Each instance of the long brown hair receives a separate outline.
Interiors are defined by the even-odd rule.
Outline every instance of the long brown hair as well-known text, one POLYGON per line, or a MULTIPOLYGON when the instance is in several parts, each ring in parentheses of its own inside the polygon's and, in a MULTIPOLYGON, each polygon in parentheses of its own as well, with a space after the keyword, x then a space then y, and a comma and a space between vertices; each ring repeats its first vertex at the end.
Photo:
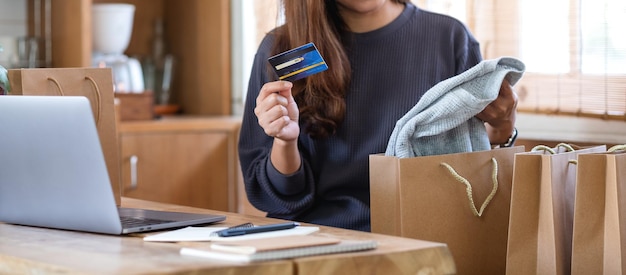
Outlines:
MULTIPOLYGON (((305 44, 309 42, 314 42, 328 66, 328 70, 294 82, 292 91, 300 111, 300 118, 308 134, 314 138, 324 138, 333 134, 344 119, 346 108, 345 95, 350 83, 351 71, 350 65, 345 48, 341 40, 342 34, 348 30, 338 11, 336 0, 282 0, 285 19, 285 24, 276 30, 276 40, 273 50, 273 55, 305 44)), ((395 2, 405 3, 410 0, 391 0, 395 2)))

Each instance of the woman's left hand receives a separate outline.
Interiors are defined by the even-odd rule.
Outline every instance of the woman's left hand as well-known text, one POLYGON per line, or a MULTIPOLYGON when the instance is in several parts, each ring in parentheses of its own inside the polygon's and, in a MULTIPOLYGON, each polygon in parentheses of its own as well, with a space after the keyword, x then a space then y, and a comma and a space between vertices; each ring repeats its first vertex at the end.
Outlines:
POLYGON ((501 144, 506 143, 513 132, 515 126, 516 114, 516 109, 518 101, 518 97, 509 82, 505 79, 501 85, 498 97, 486 107, 483 111, 475 116, 485 122, 486 122, 487 131, 491 144, 501 144))

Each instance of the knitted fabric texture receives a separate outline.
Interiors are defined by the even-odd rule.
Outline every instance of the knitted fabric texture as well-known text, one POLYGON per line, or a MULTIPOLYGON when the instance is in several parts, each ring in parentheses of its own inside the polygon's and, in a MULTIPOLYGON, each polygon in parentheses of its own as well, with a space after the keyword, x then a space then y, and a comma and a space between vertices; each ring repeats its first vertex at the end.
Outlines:
POLYGON ((510 57, 502 57, 497 59, 485 60, 460 74, 440 82, 427 91, 414 107, 398 120, 390 138, 385 155, 403 158, 432 155, 489 150, 491 147, 484 123, 474 116, 479 113, 498 96, 502 81, 506 78, 512 86, 516 84, 523 74, 525 66, 521 61, 510 57))

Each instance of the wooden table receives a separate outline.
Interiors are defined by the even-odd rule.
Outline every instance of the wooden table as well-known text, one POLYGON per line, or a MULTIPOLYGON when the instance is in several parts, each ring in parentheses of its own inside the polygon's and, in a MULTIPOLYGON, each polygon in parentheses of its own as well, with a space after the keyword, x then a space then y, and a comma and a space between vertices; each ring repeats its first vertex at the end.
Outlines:
MULTIPOLYGON (((285 260, 244 264, 214 261, 197 257, 180 255, 179 251, 186 243, 158 243, 144 242, 141 237, 156 233, 135 234, 127 236, 113 236, 6 224, 0 222, 0 274, 31 274, 36 273, 53 274, 57 273, 72 274, 167 274, 342 274, 451 274, 456 272, 452 256, 445 244, 321 226, 320 231, 314 234, 331 236, 343 239, 373 239, 378 241, 378 249, 367 251, 307 257, 285 260)), ((227 215, 227 220, 215 226, 229 226, 247 222, 258 224, 277 223, 275 219, 151 202, 128 198, 122 198, 122 206, 204 213, 214 213, 227 215)))

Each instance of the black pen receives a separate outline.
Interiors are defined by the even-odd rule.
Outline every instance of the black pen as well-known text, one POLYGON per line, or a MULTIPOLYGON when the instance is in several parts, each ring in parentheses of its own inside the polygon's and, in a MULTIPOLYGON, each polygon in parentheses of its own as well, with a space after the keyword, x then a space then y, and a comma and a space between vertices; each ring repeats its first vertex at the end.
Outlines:
POLYGON ((281 230, 290 229, 300 225, 299 223, 295 222, 288 222, 284 223, 265 225, 251 227, 235 228, 224 229, 216 232, 218 236, 223 237, 239 236, 241 235, 266 232, 276 231, 281 230))

